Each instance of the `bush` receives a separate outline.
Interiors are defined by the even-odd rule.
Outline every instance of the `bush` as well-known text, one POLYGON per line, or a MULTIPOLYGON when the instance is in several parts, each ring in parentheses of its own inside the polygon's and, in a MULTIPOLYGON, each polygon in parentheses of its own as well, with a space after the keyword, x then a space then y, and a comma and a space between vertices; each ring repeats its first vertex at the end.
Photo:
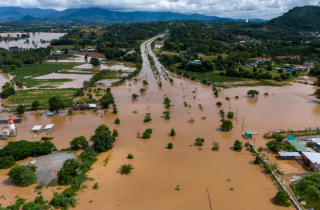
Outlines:
POLYGON ((151 113, 146 113, 145 117, 143 122, 148 122, 152 120, 151 117, 151 113))
POLYGON ((172 127, 170 134, 172 137, 176 135, 176 133, 174 129, 172 127))
MULTIPOLYGON (((307 145, 309 147, 313 147, 313 142, 307 142, 306 146, 307 145)), ((1 159, 0 161, 1 163, 1 159)))
POLYGON ((4 169, 12 167, 15 163, 15 161, 13 157, 12 156, 8 156, 6 157, 0 157, 0 169, 4 169))
POLYGON ((260 156, 257 154, 256 153, 254 163, 257 164, 261 164, 262 160, 260 156))
POLYGON ((195 145, 198 146, 203 146, 204 138, 201 138, 197 137, 196 140, 195 145))
POLYGON ((12 181, 14 183, 24 187, 29 186, 32 184, 34 184, 36 180, 35 174, 36 168, 35 166, 14 166, 9 172, 8 174, 7 174, 12 181))
POLYGON ((140 93, 145 93, 147 91, 143 88, 141 88, 140 91, 140 93))
POLYGON ((120 168, 119 168, 121 172, 121 174, 129 174, 130 173, 133 168, 134 170, 133 165, 129 164, 124 164, 123 166, 122 164, 120 168))
POLYGON ((41 140, 45 141, 54 139, 56 137, 48 137, 42 136, 41 140))
POLYGON ((93 185, 93 189, 97 190, 98 189, 99 189, 98 183, 97 182, 93 185))
POLYGON ((118 118, 115 119, 115 124, 120 124, 120 119, 118 118))
POLYGON ((84 136, 79 136, 81 137, 77 137, 73 139, 70 143, 71 149, 74 150, 79 150, 80 148, 79 144, 80 145, 81 145, 83 149, 87 148, 89 143, 88 142, 84 136))
POLYGON ((172 149, 173 148, 173 144, 172 143, 168 143, 167 147, 168 149, 172 149))
POLYGON ((234 97, 237 99, 240 97, 238 95, 234 97))
POLYGON ((118 137, 118 132, 115 128, 113 131, 113 134, 111 134, 115 137, 118 137))
POLYGON ((221 127, 223 131, 228 131, 232 130, 233 126, 233 123, 229 120, 222 119, 221 122, 222 120, 222 125, 219 127, 221 127))
POLYGON ((131 154, 132 153, 128 154, 127 158, 129 159, 133 159, 135 157, 131 154))
POLYGON ((222 104, 223 103, 219 101, 215 104, 218 106, 221 106, 222 104))
POLYGON ((228 112, 227 117, 231 119, 234 117, 234 112, 228 112))
POLYGON ((143 139, 149 139, 152 133, 152 129, 148 128, 150 129, 146 129, 146 130, 143 134, 143 139))
POLYGON ((38 100, 34 100, 31 105, 32 109, 33 110, 37 110, 40 106, 40 102, 38 100))
POLYGON ((25 106, 20 104, 20 105, 17 106, 16 110, 18 114, 23 114, 25 111, 25 106))
POLYGON ((290 197, 284 190, 279 190, 276 195, 273 199, 275 203, 281 206, 283 206, 287 207, 291 206, 290 197))
POLYGON ((60 193, 55 192, 53 197, 49 204, 56 208, 67 209, 71 206, 72 207, 74 208, 75 206, 76 200, 74 196, 68 197, 66 196, 62 193, 58 194, 60 193))
POLYGON ((74 177, 76 177, 78 173, 77 171, 78 167, 79 169, 80 163, 78 162, 74 159, 68 159, 63 163, 63 167, 60 170, 59 174, 58 179, 59 184, 63 184, 61 185, 67 184, 71 184, 72 180, 73 182, 74 177))
POLYGON ((217 142, 213 142, 213 145, 212 150, 214 151, 218 151, 219 149, 219 143, 217 142))
POLYGON ((113 109, 113 114, 117 114, 118 112, 117 108, 115 106, 113 109))
POLYGON ((42 195, 41 196, 37 196, 34 201, 34 203, 43 205, 44 203, 45 205, 45 202, 42 195))
POLYGON ((237 151, 241 151, 242 149, 242 142, 238 140, 236 140, 234 144, 234 150, 237 151))

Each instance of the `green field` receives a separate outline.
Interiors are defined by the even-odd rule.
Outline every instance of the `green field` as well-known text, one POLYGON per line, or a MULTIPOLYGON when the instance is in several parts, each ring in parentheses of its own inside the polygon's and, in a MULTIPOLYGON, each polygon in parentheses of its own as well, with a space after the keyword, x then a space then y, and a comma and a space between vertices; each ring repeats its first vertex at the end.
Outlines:
MULTIPOLYGON (((272 70, 270 71, 265 70, 267 69, 261 68, 256 67, 257 71, 257 72, 261 69, 262 69, 264 73, 269 72, 272 76, 274 78, 276 76, 280 77, 281 74, 276 70, 274 69, 278 67, 281 68, 282 66, 277 65, 273 65, 272 68, 272 70)), ((253 67, 249 66, 246 66, 240 65, 243 69, 249 71, 249 72, 253 72, 253 67)), ((292 76, 291 76, 286 80, 284 81, 290 81, 292 80, 292 76)), ((283 71, 283 73, 287 73, 287 71, 283 71)), ((290 75, 292 74, 289 71, 290 75)))
POLYGON ((58 72, 58 70, 66 69, 70 69, 74 67, 75 66, 80 65, 83 63, 69 62, 71 63, 63 62, 45 62, 42 64, 24 64, 22 68, 18 68, 15 70, 10 70, 9 74, 17 76, 23 81, 27 79, 24 77, 36 77, 44 75, 55 72, 58 72))
POLYGON ((69 82, 74 80, 71 79, 27 79, 29 80, 25 80, 24 84, 27 88, 36 87, 34 86, 39 86, 39 88, 48 88, 53 87, 53 88, 61 85, 65 82, 69 82))
POLYGON ((14 95, 10 96, 8 100, 8 104, 5 105, 5 107, 13 109, 20 104, 21 104, 25 105, 27 109, 31 109, 31 104, 34 100, 38 100, 40 103, 40 109, 46 109, 50 108, 48 102, 51 97, 56 96, 60 96, 67 106, 72 106, 72 102, 74 98, 76 98, 75 94, 77 90, 78 89, 69 88, 65 88, 67 89, 43 89, 21 90, 17 90, 14 95))

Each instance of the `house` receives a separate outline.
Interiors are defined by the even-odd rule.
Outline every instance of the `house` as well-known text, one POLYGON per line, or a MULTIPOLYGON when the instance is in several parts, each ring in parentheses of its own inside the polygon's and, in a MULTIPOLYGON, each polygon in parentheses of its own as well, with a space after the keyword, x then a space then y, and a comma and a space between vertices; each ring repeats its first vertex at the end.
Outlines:
POLYGON ((55 124, 50 124, 46 125, 46 127, 44 129, 44 131, 51 131, 53 129, 54 125, 55 124))
POLYGON ((126 52, 126 55, 130 54, 134 54, 135 53, 134 49, 133 51, 126 52))
POLYGON ((313 67, 314 65, 314 63, 303 63, 303 66, 309 67, 313 67))
POLYGON ((96 84, 101 85, 102 85, 106 82, 104 81, 99 81, 97 82, 96 83, 96 84))
POLYGON ((54 52, 56 53, 54 54, 61 54, 62 52, 58 50, 54 52))
POLYGON ((199 56, 197 57, 206 56, 202 53, 199 53, 195 55, 199 56))
POLYGON ((298 67, 296 68, 295 69, 295 70, 299 71, 303 71, 308 69, 304 67, 298 67))
POLYGON ((86 51, 90 52, 94 52, 96 50, 92 49, 89 49, 86 51))
POLYGON ((195 60, 190 63, 194 64, 200 64, 201 61, 199 60, 195 60))
POLYGON ((84 110, 89 108, 89 105, 87 104, 74 104, 76 105, 72 105, 71 109, 74 110, 84 110))

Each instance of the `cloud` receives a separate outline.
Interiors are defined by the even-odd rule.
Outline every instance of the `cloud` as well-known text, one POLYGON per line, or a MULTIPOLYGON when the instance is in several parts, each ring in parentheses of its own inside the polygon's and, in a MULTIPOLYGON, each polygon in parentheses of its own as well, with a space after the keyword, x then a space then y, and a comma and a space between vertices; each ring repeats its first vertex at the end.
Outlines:
POLYGON ((27 8, 35 8, 63 10, 69 8, 80 8, 99 7, 112 10, 123 11, 150 11, 173 12, 188 14, 195 14, 195 13, 212 16, 235 18, 255 18, 270 19, 281 15, 291 9, 297 6, 314 5, 320 5, 320 0, 22 0, 0 0, 0 6, 15 6, 27 8))

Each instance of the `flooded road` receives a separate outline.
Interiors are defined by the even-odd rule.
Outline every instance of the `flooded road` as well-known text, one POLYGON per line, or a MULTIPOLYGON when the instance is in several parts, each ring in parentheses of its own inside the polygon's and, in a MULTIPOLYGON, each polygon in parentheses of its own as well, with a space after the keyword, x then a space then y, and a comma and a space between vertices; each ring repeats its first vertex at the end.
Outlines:
MULTIPOLYGON (((74 116, 66 116, 66 112, 50 117, 29 112, 23 115, 21 123, 15 126, 25 126, 18 128, 18 137, 9 139, 13 141, 23 139, 31 141, 39 141, 41 137, 46 135, 56 137, 51 141, 60 149, 69 147, 69 142, 75 137, 84 135, 88 140, 100 124, 106 124, 111 130, 116 129, 120 132, 112 150, 99 155, 99 159, 88 174, 94 181, 85 183, 88 187, 77 195, 78 202, 76 209, 121 209, 126 210, 145 209, 152 210, 157 209, 180 210, 210 209, 207 191, 208 187, 213 209, 221 210, 264 209, 294 209, 293 207, 285 208, 273 204, 272 199, 277 194, 277 188, 265 173, 261 167, 253 164, 254 156, 244 148, 242 152, 233 152, 233 145, 235 140, 245 141, 242 136, 242 126, 244 121, 244 129, 260 133, 256 137, 256 147, 265 147, 266 140, 262 138, 263 134, 271 130, 288 129, 300 129, 319 126, 320 106, 313 96, 307 96, 314 92, 316 88, 310 85, 295 83, 291 86, 279 87, 247 87, 226 89, 221 91, 218 98, 214 97, 212 88, 190 80, 174 78, 174 85, 164 80, 163 85, 160 89, 150 68, 145 52, 145 44, 142 43, 143 67, 139 77, 148 78, 149 86, 145 87, 146 93, 140 95, 139 90, 143 88, 142 79, 138 82, 130 80, 118 87, 111 87, 119 112, 116 116, 109 111, 104 115, 102 111, 95 115, 90 111, 77 112, 74 116), (233 118, 234 128, 231 132, 221 132, 219 128, 221 118, 218 114, 220 109, 237 113, 237 120, 233 118), (38 134, 34 139, 30 129, 35 125, 52 124, 56 124, 52 132, 38 134), (169 120, 165 120, 163 112, 167 110, 162 103, 165 97, 169 97, 173 105, 170 110, 171 114, 169 120), (120 175, 117 168, 126 163, 132 163, 134 168, 129 175, 120 175), (153 132, 150 139, 145 140, 137 137, 137 132, 143 133, 147 128, 152 128, 153 132), (249 89, 254 89, 260 92, 258 98, 249 98, 246 94, 249 89), (205 138, 204 146, 198 147, 193 145, 197 137, 205 138), (144 115, 151 112, 152 121, 148 123, 143 123, 144 115), (219 142, 220 150, 216 152, 211 150, 213 141, 219 142), (99 183, 99 190, 91 190, 95 181, 99 183), (171 128, 175 128, 176 134, 175 138, 169 135, 171 128), (173 149, 167 151, 166 147, 169 142, 173 142, 173 149), (103 162, 111 154, 108 165, 103 166, 103 162), (134 93, 139 95, 138 99, 133 101, 131 97, 134 93), (126 158, 129 153, 134 154, 134 159, 130 160, 126 158), (114 125, 115 118, 122 120, 120 124, 114 125), (223 105, 219 108, 215 105, 217 101, 221 101, 223 105), (189 118, 195 118, 194 123, 188 123, 189 118), (199 104, 203 105, 203 111, 198 108, 199 104), (192 107, 184 107, 184 102, 192 107), (264 96, 264 92, 268 92, 269 96, 264 96), (230 96, 230 102, 224 99, 230 96), (180 190, 174 190, 179 184, 180 190), (240 99, 234 99, 237 94, 240 99)), ((10 185, 4 170, 0 170, 0 188, 4 190, 7 199, 0 202, 4 206, 9 205, 17 194, 29 199, 36 197, 37 193, 30 193, 31 187, 21 188, 10 185)), ((52 197, 51 188, 43 194, 45 199, 52 197)), ((0 119, 4 119, 9 115, 1 112, 0 119)), ((1 145, 7 144, 9 140, 0 140, 1 145)))
MULTIPOLYGON (((64 35, 66 34, 64 33, 29 33, 30 37, 28 38, 29 42, 30 43, 26 43, 26 39, 22 39, 18 40, 10 41, 1 41, 0 44, 0 48, 2 48, 9 49, 10 47, 29 48, 39 48, 43 47, 45 48, 50 45, 50 42, 52 39, 58 39, 64 35), (49 42, 43 43, 41 43, 40 39, 44 40, 45 41, 49 41, 49 42), (34 41, 34 45, 33 43, 34 41)), ((17 37, 17 34, 21 35, 22 34, 26 34, 25 31, 24 33, 0 33, 0 36, 5 37, 9 36, 7 35, 9 34, 11 38, 12 37, 17 37)))

